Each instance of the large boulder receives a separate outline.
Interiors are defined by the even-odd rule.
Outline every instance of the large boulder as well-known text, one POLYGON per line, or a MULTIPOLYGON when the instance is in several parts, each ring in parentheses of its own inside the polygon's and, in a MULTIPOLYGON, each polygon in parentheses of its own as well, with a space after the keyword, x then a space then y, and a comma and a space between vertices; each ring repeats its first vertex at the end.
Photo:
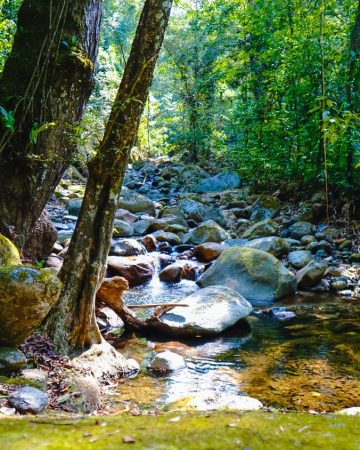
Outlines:
POLYGON ((206 242, 212 242, 219 243, 225 240, 230 238, 230 234, 226 231, 213 220, 209 220, 204 222, 194 229, 184 237, 184 242, 187 243, 189 242, 197 245, 202 244, 206 242))
POLYGON ((237 291, 253 304, 268 304, 280 298, 295 292, 296 286, 296 277, 278 260, 272 255, 261 250, 254 249, 243 247, 233 247, 225 250, 207 271, 198 279, 198 284, 203 287, 222 284, 237 291))
POLYGON ((274 236, 277 232, 279 227, 277 223, 270 219, 266 219, 256 223, 249 228, 240 236, 244 239, 254 239, 262 237, 274 236))
POLYGON ((21 264, 19 252, 15 245, 8 239, 0 233, 0 266, 10 266, 19 265, 21 264))
POLYGON ((115 219, 113 225, 113 237, 117 238, 124 237, 129 237, 133 235, 134 234, 134 230, 132 225, 130 225, 126 222, 118 219, 115 219))
POLYGON ((206 242, 197 246, 195 249, 195 253, 198 259, 205 262, 209 262, 217 258, 222 252, 225 248, 225 246, 221 244, 217 243, 210 242, 206 242))
POLYGON ((312 287, 319 283, 323 277, 328 267, 327 262, 321 261, 311 260, 307 265, 297 272, 296 276, 298 281, 298 286, 301 288, 307 289, 312 287))
POLYGON ((111 248, 111 254, 117 256, 136 256, 141 255, 146 253, 146 250, 142 243, 134 239, 121 239, 117 240, 114 240, 113 244, 111 248))
POLYGON ((241 180, 238 174, 230 172, 226 173, 221 173, 215 176, 203 180, 194 187, 194 191, 199 193, 216 192, 220 192, 232 189, 236 189, 240 186, 241 180))
POLYGON ((42 321, 48 313, 50 309, 57 301, 60 290, 61 284, 54 271, 50 269, 43 269, 37 270, 29 267, 17 266, 12 267, 0 267, 0 345, 15 347, 23 343, 26 339, 42 321))
POLYGON ((196 266, 192 261, 180 260, 182 261, 177 261, 167 266, 159 273, 159 277, 161 281, 168 282, 179 282, 183 279, 195 280, 196 274, 196 266))
POLYGON ((115 274, 120 276, 124 278, 129 282, 130 286, 140 285, 150 280, 153 276, 155 272, 155 259, 151 257, 145 256, 127 257, 109 256, 107 260, 108 269, 115 274))
POLYGON ((155 207, 152 201, 142 195, 123 186, 118 204, 119 208, 127 210, 133 213, 140 213, 140 212, 149 214, 151 216, 155 216, 155 207))
POLYGON ((275 236, 266 237, 255 239, 245 244, 246 247, 265 251, 271 254, 276 257, 279 257, 288 253, 290 249, 290 244, 284 239, 280 237, 275 236))
POLYGON ((159 318, 154 325, 157 329, 174 336, 209 336, 218 334, 237 323, 238 321, 247 317, 252 312, 252 306, 248 301, 236 292, 225 286, 212 286, 207 288, 199 290, 182 300, 179 304, 188 305, 183 307, 179 306, 174 308, 170 311, 159 318))

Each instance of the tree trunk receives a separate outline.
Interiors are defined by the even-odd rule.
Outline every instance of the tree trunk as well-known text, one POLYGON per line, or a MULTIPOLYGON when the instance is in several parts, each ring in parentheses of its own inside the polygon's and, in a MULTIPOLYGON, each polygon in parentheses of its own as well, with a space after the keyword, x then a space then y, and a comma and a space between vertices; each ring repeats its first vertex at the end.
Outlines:
MULTIPOLYGON (((359 0, 355 22, 352 31, 350 41, 350 56, 348 70, 348 78, 346 87, 347 109, 352 113, 354 109, 354 94, 359 86, 359 72, 358 67, 359 61, 360 39, 360 0, 359 0)), ((348 126, 347 133, 347 178, 350 188, 353 184, 354 158, 354 148, 351 141, 352 129, 348 126)))
POLYGON ((58 348, 63 352, 80 351, 100 342, 101 338, 95 319, 95 295, 105 273, 107 256, 110 249, 114 217, 130 151, 136 138, 141 117, 152 80, 155 66, 161 47, 171 8, 172 0, 146 0, 139 22, 129 58, 125 67, 123 76, 103 138, 96 156, 90 165, 89 176, 81 211, 73 237, 60 274, 63 284, 58 305, 52 312, 46 323, 46 329, 58 348))
POLYGON ((71 157, 76 149, 74 138, 74 128, 81 117, 85 104, 89 97, 93 86, 93 73, 98 47, 102 5, 102 0, 45 1, 41 0, 24 0, 18 14, 18 25, 11 54, 6 62, 0 83, 0 104, 8 114, 12 110, 15 121, 14 126, 3 124, 0 135, 0 232, 10 238, 21 249, 25 247, 27 237, 68 165, 71 157), (49 129, 36 132, 43 125, 49 129))

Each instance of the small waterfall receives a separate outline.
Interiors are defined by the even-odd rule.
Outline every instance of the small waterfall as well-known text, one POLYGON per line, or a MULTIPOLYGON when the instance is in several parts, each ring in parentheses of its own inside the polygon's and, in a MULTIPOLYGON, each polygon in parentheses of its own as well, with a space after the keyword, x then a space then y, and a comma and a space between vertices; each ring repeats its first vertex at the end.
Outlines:
POLYGON ((155 270, 154 275, 148 285, 148 288, 150 292, 150 299, 153 300, 159 301, 160 300, 159 295, 163 289, 163 284, 160 280, 159 275, 159 273, 161 269, 159 259, 159 255, 155 253, 155 270))

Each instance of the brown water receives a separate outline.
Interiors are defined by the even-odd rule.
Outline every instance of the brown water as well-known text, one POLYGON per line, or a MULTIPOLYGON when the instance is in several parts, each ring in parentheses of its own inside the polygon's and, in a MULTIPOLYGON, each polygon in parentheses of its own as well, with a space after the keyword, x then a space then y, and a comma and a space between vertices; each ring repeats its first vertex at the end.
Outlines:
MULTIPOLYGON (((205 392, 211 392, 218 398, 234 399, 240 395, 248 395, 259 399, 265 406, 300 411, 335 411, 345 407, 360 406, 360 324, 359 319, 360 303, 324 295, 308 295, 293 297, 277 305, 295 313, 295 317, 285 320, 253 315, 248 318, 248 326, 236 326, 216 338, 208 339, 174 340, 170 337, 155 335, 146 337, 134 335, 124 337, 119 350, 127 356, 138 360, 142 365, 142 371, 136 378, 125 380, 119 385, 118 394, 112 398, 112 407, 135 411, 155 411, 185 398, 194 397, 205 392), (183 355, 189 367, 167 377, 155 377, 147 373, 146 366, 155 353, 165 349, 169 349, 183 355)), ((183 298, 198 288, 193 282, 184 281, 176 285, 164 284, 155 279, 149 285, 133 289, 126 294, 126 303, 163 303, 183 298)))

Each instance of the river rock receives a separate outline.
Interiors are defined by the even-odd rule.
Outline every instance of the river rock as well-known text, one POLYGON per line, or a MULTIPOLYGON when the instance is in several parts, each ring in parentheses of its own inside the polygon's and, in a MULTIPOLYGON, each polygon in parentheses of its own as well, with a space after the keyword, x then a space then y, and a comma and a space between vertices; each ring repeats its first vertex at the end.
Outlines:
POLYGON ((235 173, 229 172, 227 173, 221 173, 207 179, 203 180, 194 187, 194 192, 202 193, 213 192, 220 192, 232 189, 236 189, 240 186, 241 180, 240 176, 235 173))
POLYGON ((148 366, 148 368, 155 371, 164 372, 171 372, 186 368, 186 363, 183 357, 176 353, 167 350, 156 355, 148 366))
POLYGON ((290 244, 284 239, 280 237, 275 236, 266 237, 255 239, 245 244, 246 247, 265 251, 271 254, 276 257, 282 256, 288 253, 290 249, 290 244))
POLYGON ((133 226, 134 234, 138 236, 141 236, 145 234, 149 231, 151 226, 153 223, 155 219, 149 218, 145 218, 147 219, 142 219, 134 223, 133 226))
POLYGON ((68 214, 71 215, 75 216, 79 216, 82 204, 82 199, 80 198, 73 198, 75 199, 70 199, 68 204, 67 206, 68 214))
POLYGON ((149 214, 151 216, 155 216, 155 207, 152 201, 142 195, 123 186, 118 204, 118 207, 129 211, 132 213, 140 213, 140 212, 149 214))
POLYGON ((125 237, 129 237, 133 235, 134 234, 134 230, 132 226, 128 224, 128 223, 118 219, 115 219, 113 225, 113 237, 116 238, 125 237))
POLYGON ((194 264, 185 260, 177 261, 171 264, 166 266, 159 274, 160 280, 166 282, 178 282, 182 280, 182 279, 195 280, 196 274, 196 268, 194 264))
POLYGON ((183 219, 185 219, 185 216, 182 210, 177 206, 167 206, 160 210, 159 217, 162 218, 170 216, 175 217, 173 216, 183 219))
POLYGON ((208 206, 202 203, 189 198, 187 198, 180 201, 179 205, 182 210, 186 214, 188 219, 191 219, 198 223, 208 220, 213 220, 222 226, 225 226, 225 221, 221 214, 220 214, 218 210, 210 206, 208 206))
POLYGON ((312 224, 310 222, 300 221, 291 225, 288 229, 291 238, 301 240, 302 237, 309 235, 313 235, 315 231, 316 227, 312 224))
POLYGON ((150 229, 153 231, 163 230, 167 228, 171 225, 180 225, 186 228, 187 226, 187 222, 182 218, 176 216, 168 215, 166 216, 156 220, 151 224, 150 229))
POLYGON ((0 233, 0 266, 11 266, 20 265, 21 263, 19 252, 15 245, 7 238, 0 233))
POLYGON ((305 289, 310 288, 314 286, 321 281, 326 271, 328 266, 326 262, 320 261, 312 260, 304 267, 296 273, 296 275, 298 282, 298 286, 305 289))
POLYGON ((155 272, 155 262, 154 258, 149 257, 145 256, 127 257, 109 256, 107 260, 108 268, 117 275, 123 277, 129 282, 130 286, 134 286, 142 284, 150 280, 153 276, 155 272))
POLYGON ((114 240, 114 244, 111 248, 111 254, 117 256, 135 256, 142 255, 146 253, 146 249, 141 243, 134 239, 123 239, 119 240, 114 240))
POLYGON ((256 223, 249 228, 240 236, 244 239, 254 239, 264 237, 273 236, 277 234, 278 228, 278 224, 271 219, 266 219, 256 223))
POLYGON ((229 233, 225 230, 213 220, 209 220, 204 222, 185 236, 184 237, 184 242, 186 243, 190 242, 194 244, 201 244, 207 242, 212 242, 219 243, 225 240, 230 238, 229 233))
POLYGON ((23 386, 11 393, 8 400, 11 406, 13 406, 16 410, 22 414, 32 413, 33 414, 37 414, 41 413, 45 409, 46 409, 49 403, 49 398, 47 394, 40 390, 36 388, 29 386, 23 386))
POLYGON ((205 262, 209 262, 217 258, 222 252, 225 248, 225 246, 218 243, 210 242, 206 242, 206 243, 199 245, 195 248, 195 253, 198 259, 205 262))
POLYGON ((296 277, 277 259, 272 255, 261 250, 254 249, 243 247, 233 247, 225 250, 213 264, 198 280, 198 284, 203 287, 222 284, 237 291, 253 304, 268 304, 280 298, 294 293, 296 288, 296 277))
POLYGON ((57 301, 61 284, 55 273, 52 269, 42 269, 38 270, 28 267, 20 266, 0 267, 0 345, 7 346, 16 347, 24 342, 24 341, 42 321, 48 313, 50 309, 57 301))
POLYGON ((167 242, 172 245, 177 245, 181 243, 181 239, 174 233, 170 232, 160 231, 159 234, 156 234, 154 235, 158 242, 167 242))
POLYGON ((300 269, 306 266, 311 260, 311 253, 310 251, 302 250, 297 250, 299 251, 294 251, 290 252, 288 256, 290 264, 297 269, 300 269))
POLYGON ((137 216, 128 211, 120 208, 116 210, 115 215, 115 219, 118 219, 131 225, 137 220, 137 216))
POLYGON ((27 361, 25 355, 21 352, 13 348, 5 347, 0 347, 0 374, 8 374, 15 371, 20 370, 24 366, 25 366, 27 361))
POLYGON ((186 307, 176 307, 167 313, 161 316, 156 323, 156 328, 168 334, 176 336, 209 336, 218 334, 237 323, 238 321, 247 317, 252 310, 251 304, 244 298, 236 292, 225 286, 212 286, 197 291, 184 299, 179 303, 189 305, 186 307))

